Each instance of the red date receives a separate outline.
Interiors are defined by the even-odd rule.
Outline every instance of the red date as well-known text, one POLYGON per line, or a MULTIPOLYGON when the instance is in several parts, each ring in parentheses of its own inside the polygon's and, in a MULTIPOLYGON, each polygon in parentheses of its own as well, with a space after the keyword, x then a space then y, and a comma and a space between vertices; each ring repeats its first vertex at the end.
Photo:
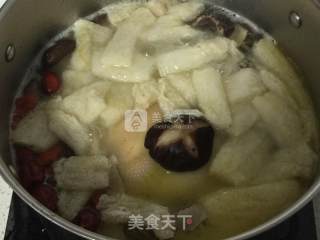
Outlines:
POLYGON ((41 166, 37 165, 35 161, 25 161, 20 163, 18 167, 19 170, 18 171, 21 182, 21 183, 26 189, 30 189, 33 185, 43 182, 45 178, 45 174, 44 170, 41 166))
POLYGON ((39 154, 37 159, 37 163, 42 166, 47 166, 53 163, 58 160, 64 155, 65 151, 64 147, 62 144, 58 143, 46 151, 39 154))
POLYGON ((57 41, 54 45, 46 50, 42 58, 42 63, 45 68, 52 67, 57 64, 64 58, 75 50, 76 46, 76 42, 74 40, 70 39, 62 39, 57 41))
POLYGON ((106 189, 101 189, 103 190, 98 190, 94 192, 88 202, 88 206, 95 208, 97 208, 97 206, 99 202, 101 196, 105 193, 106 193, 106 189))
POLYGON ((12 123, 11 125, 12 129, 15 129, 21 120, 38 105, 39 98, 36 94, 30 93, 28 93, 16 99, 15 103, 15 107, 12 118, 12 123))
POLYGON ((44 182, 49 185, 54 187, 58 184, 57 183, 55 179, 54 172, 52 166, 48 166, 50 167, 46 167, 44 171, 45 171, 45 180, 44 182))
POLYGON ((18 174, 20 178, 21 182, 22 185, 27 189, 29 189, 36 184, 42 183, 44 181, 45 177, 45 173, 44 168, 38 165, 36 161, 37 157, 37 154, 29 148, 21 146, 15 146, 15 150, 16 160, 18 167, 18 174))
POLYGON ((16 146, 14 147, 15 151, 15 155, 18 162, 18 163, 22 163, 30 161, 34 161, 37 157, 37 154, 32 150, 26 147, 20 146, 16 146))
POLYGON ((101 220, 101 215, 99 211, 93 208, 88 207, 80 211, 76 218, 74 219, 74 223, 88 230, 92 231, 96 231, 98 228, 100 224, 101 220))
POLYGON ((56 190, 52 187, 48 185, 44 184, 42 184, 37 186, 31 191, 31 195, 49 209, 53 211, 57 211, 57 205, 58 199, 56 190))
POLYGON ((52 72, 48 71, 47 71, 43 73, 43 75, 41 83, 43 91, 47 94, 50 95, 54 94, 59 91, 59 90, 61 86, 61 82, 57 75, 52 72))

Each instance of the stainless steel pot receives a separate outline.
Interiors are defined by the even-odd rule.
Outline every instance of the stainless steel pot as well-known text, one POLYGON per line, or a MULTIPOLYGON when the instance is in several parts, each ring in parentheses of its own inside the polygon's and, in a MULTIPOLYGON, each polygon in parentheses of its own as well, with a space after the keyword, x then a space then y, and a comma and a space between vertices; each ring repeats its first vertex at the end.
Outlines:
MULTIPOLYGON (((66 229, 88 239, 110 239, 110 238, 87 231, 74 225, 45 208, 30 196, 18 182, 14 173, 9 152, 8 138, 9 126, 9 113, 15 92, 30 62, 38 51, 49 39, 68 26, 80 16, 85 16, 112 1, 105 0, 9 0, 1 10, 0 15, 0 102, 1 106, 0 125, 0 171, 3 177, 18 195, 33 208, 45 217, 66 229)), ((320 57, 320 0, 239 0, 211 0, 217 4, 228 8, 252 20, 274 36, 288 53, 300 67, 306 77, 306 86, 314 100, 317 113, 320 113, 320 69, 318 61, 320 57)), ((266 223, 232 239, 245 239, 267 230, 292 215, 310 201, 320 187, 320 181, 318 177, 308 191, 290 208, 266 223)))

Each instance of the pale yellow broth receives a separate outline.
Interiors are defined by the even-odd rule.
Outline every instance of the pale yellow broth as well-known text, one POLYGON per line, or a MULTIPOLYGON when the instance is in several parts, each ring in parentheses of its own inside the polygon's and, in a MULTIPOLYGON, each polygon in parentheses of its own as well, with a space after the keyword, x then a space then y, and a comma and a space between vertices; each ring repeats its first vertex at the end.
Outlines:
MULTIPOLYGON (((208 169, 210 164, 196 171, 184 173, 169 172, 164 169, 149 156, 148 150, 144 147, 144 143, 146 132, 138 133, 127 132, 124 128, 124 121, 120 123, 105 132, 104 143, 108 153, 117 155, 119 163, 119 169, 128 193, 148 199, 158 203, 166 205, 173 208, 191 204, 201 196, 225 186, 222 183, 213 177, 209 175, 208 169)), ((159 106, 155 105, 148 109, 148 116, 152 116, 152 112, 160 112, 159 106)), ((152 127, 152 120, 148 117, 148 127, 152 127)))

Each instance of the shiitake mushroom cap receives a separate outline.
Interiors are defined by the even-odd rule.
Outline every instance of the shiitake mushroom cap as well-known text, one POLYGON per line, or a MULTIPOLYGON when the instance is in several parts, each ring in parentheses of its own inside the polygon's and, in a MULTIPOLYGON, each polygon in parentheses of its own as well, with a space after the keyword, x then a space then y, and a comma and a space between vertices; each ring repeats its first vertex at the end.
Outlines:
POLYGON ((257 31, 249 25, 243 22, 238 22, 233 19, 224 12, 225 11, 212 9, 212 8, 207 6, 206 10, 193 20, 190 24, 193 27, 199 29, 203 31, 210 31, 215 32, 225 37, 230 37, 234 31, 236 24, 240 24, 244 28, 248 30, 248 33, 245 39, 239 48, 242 52, 246 53, 250 51, 254 44, 256 42, 263 38, 263 34, 257 31))
POLYGON ((217 32, 222 35, 229 38, 235 29, 235 23, 224 13, 215 11, 210 8, 209 8, 205 11, 194 20, 191 24, 194 27, 204 31, 209 30, 213 32, 217 32))
POLYGON ((64 38, 55 42, 52 46, 45 50, 45 51, 42 57, 42 66, 45 68, 49 68, 54 66, 60 62, 61 60, 74 51, 76 47, 76 43, 74 39, 64 38))
POLYGON ((190 116, 182 115, 184 116, 179 116, 179 122, 174 119, 171 121, 166 121, 155 124, 147 132, 144 145, 149 151, 150 157, 167 170, 177 172, 181 172, 194 171, 204 166, 210 159, 212 152, 215 133, 209 122, 202 118, 197 117, 190 120, 190 116))

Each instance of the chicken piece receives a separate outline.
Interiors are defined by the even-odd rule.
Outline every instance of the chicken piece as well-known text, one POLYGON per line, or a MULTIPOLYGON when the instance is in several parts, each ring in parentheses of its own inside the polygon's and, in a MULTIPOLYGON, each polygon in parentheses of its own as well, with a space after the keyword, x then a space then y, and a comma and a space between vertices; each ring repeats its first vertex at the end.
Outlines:
MULTIPOLYGON (((107 153, 116 155, 118 160, 118 168, 126 190, 128 194, 130 194, 155 201, 165 205, 176 206, 180 206, 185 203, 196 200, 200 195, 219 186, 220 182, 211 179, 207 174, 209 165, 196 171, 182 173, 168 172, 150 157, 148 150, 144 146, 146 132, 127 132, 124 127, 124 121, 122 121, 111 128, 107 129, 104 133, 103 143, 107 153)), ((147 110, 148 116, 152 116, 156 113, 161 113, 159 106, 154 105, 147 110)), ((154 125, 154 118, 148 117, 148 129, 154 125)))
POLYGON ((22 120, 18 125, 16 129, 12 131, 11 139, 12 138, 13 143, 29 146, 36 151, 44 151, 48 149, 56 143, 58 142, 58 138, 54 132, 50 130, 48 117, 45 110, 46 104, 42 104, 35 109, 31 112, 24 118, 22 120))
POLYGON ((79 156, 72 157, 65 159, 59 161, 54 164, 54 172, 58 187, 67 190, 92 191, 105 188, 109 186, 110 171, 111 171, 113 165, 112 161, 104 156, 100 156, 79 156))

